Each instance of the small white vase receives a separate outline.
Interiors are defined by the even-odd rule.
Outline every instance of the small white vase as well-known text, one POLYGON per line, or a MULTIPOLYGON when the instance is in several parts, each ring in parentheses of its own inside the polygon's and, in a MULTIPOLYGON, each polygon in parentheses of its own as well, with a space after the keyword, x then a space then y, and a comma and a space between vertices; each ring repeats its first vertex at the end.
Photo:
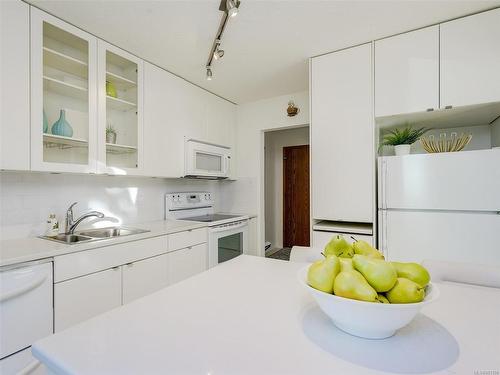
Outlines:
POLYGON ((397 145, 394 147, 395 151, 395 155, 398 156, 408 155, 410 154, 411 146, 410 144, 400 144, 402 145, 397 145))

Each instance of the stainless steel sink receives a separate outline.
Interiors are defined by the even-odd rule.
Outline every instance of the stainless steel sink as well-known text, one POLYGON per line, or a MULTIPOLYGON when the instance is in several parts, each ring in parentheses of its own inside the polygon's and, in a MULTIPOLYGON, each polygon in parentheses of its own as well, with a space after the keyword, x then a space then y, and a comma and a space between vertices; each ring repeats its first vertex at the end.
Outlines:
POLYGON ((72 234, 60 234, 56 236, 42 236, 41 238, 57 242, 68 244, 74 244, 93 241, 97 241, 111 238, 120 237, 137 234, 149 232, 148 230, 138 229, 132 228, 113 227, 109 228, 99 228, 86 230, 72 234))
POLYGON ((87 230, 78 232, 79 235, 92 237, 101 239, 104 238, 109 238, 125 236, 143 233, 148 232, 147 230, 127 228, 114 227, 116 228, 103 228, 87 230))
POLYGON ((74 244, 93 240, 94 239, 90 237, 77 234, 60 234, 56 236, 43 236, 42 238, 62 243, 70 244, 74 244))

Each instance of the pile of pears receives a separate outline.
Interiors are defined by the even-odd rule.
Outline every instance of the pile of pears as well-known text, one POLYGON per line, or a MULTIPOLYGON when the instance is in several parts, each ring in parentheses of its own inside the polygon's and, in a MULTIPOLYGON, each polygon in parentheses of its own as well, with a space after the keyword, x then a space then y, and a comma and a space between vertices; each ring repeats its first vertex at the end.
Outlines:
POLYGON ((362 301, 395 304, 421 302, 425 297, 425 288, 431 279, 429 273, 422 265, 415 263, 386 262, 382 253, 365 241, 357 240, 351 245, 342 235, 336 235, 326 246, 323 253, 324 259, 317 261, 309 267, 307 277, 308 284, 315 289, 338 296, 362 301))

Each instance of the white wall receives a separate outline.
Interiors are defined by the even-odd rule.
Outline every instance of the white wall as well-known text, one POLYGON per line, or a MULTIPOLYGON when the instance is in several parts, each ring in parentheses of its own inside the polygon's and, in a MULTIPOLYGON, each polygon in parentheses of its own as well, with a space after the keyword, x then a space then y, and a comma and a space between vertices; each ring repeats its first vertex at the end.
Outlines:
POLYGON ((305 145, 309 144, 309 127, 302 127, 300 128, 265 132, 265 231, 265 235, 264 239, 271 242, 273 248, 283 248, 283 147, 292 146, 305 145))
MULTIPOLYGON (((138 178, 122 176, 107 176, 14 172, 0 172, 0 239, 22 238, 44 234, 46 219, 50 213, 55 213, 63 231, 65 213, 68 206, 75 201, 80 202, 74 209, 75 216, 81 215, 84 211, 92 209, 101 211, 108 216, 116 218, 116 222, 110 221, 99 223, 100 226, 109 225, 115 225, 119 223, 130 224, 158 220, 162 220, 164 216, 164 196, 166 192, 183 191, 209 191, 218 196, 218 182, 210 181, 182 180, 149 178, 138 178)), ((82 228, 91 225, 87 222, 82 224, 82 228)))
POLYGON ((238 180, 223 182, 220 186, 224 201, 220 203, 223 211, 251 213, 258 214, 257 243, 260 244, 259 249, 254 249, 257 255, 264 254, 264 167, 264 131, 297 127, 309 124, 309 100, 308 91, 299 92, 240 105, 237 108, 237 166, 238 180), (300 109, 300 113, 294 117, 287 117, 286 110, 289 100, 293 100, 300 109))

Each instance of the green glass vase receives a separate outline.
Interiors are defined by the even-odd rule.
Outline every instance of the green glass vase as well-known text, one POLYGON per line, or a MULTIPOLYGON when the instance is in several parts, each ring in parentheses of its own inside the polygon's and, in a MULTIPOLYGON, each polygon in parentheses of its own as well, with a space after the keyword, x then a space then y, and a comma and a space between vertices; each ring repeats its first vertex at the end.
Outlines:
POLYGON ((52 129, 51 130, 53 135, 57 135, 67 137, 72 137, 73 135, 73 130, 69 123, 66 121, 65 114, 66 116, 65 110, 60 110, 60 116, 58 120, 52 125, 52 129))

